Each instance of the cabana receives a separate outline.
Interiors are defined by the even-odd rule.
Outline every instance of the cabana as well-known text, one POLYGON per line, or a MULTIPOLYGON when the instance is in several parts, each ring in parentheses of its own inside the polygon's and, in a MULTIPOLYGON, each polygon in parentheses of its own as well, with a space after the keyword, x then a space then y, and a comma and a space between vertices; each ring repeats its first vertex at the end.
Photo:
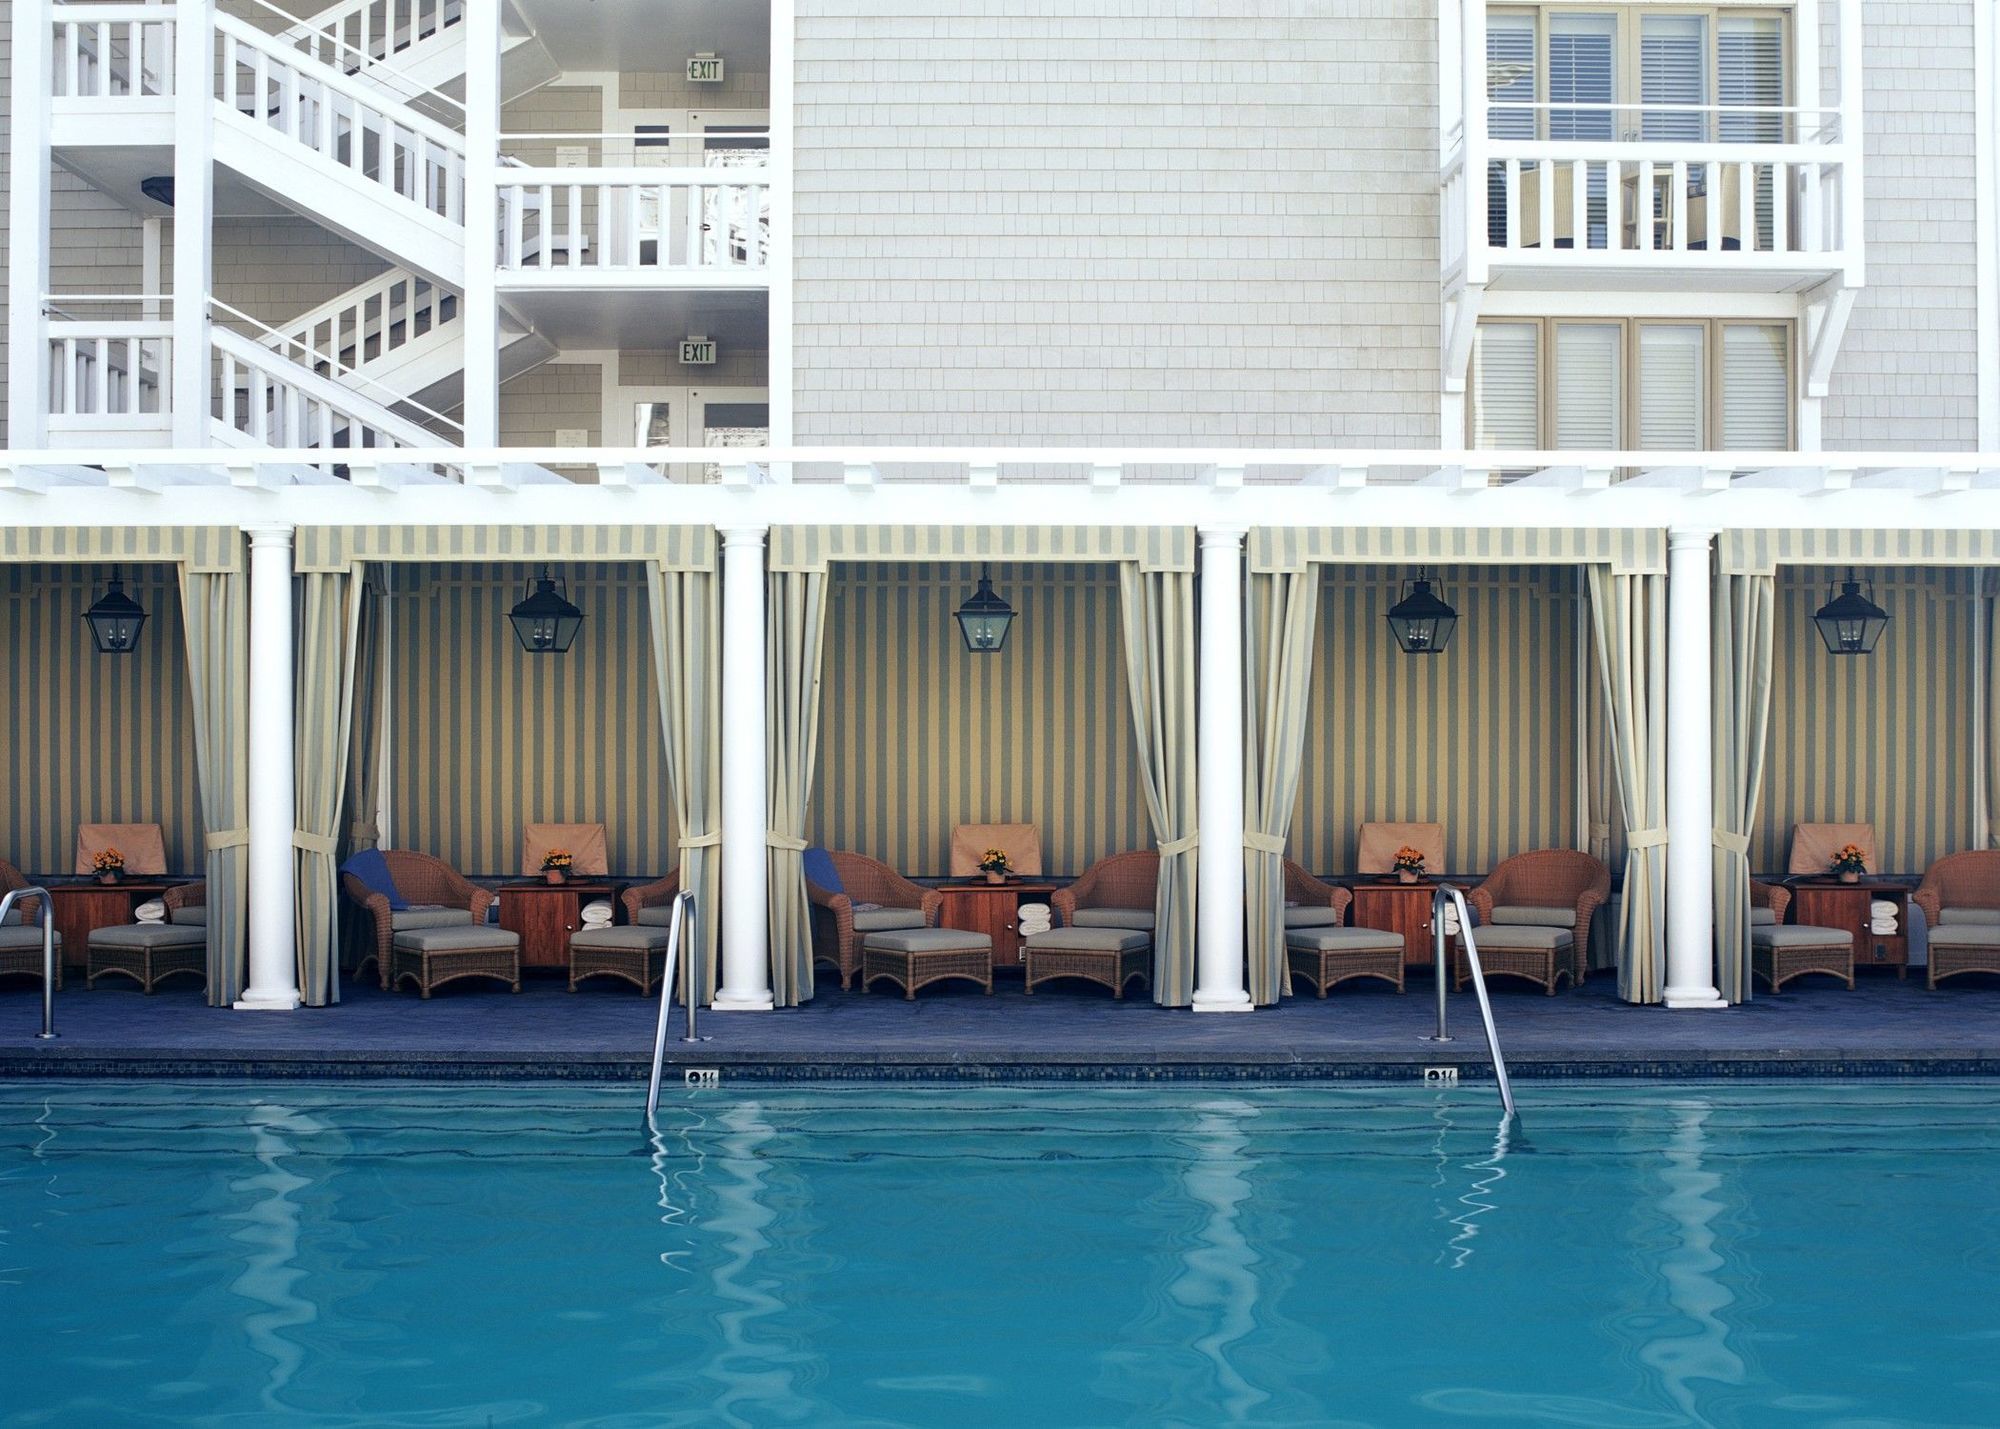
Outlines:
POLYGON ((1434 821, 1446 829, 1446 873, 1477 877, 1512 855, 1543 848, 1580 848, 1622 873, 1623 893, 1607 939, 1621 996, 1636 1003, 1661 1000, 1665 973, 1665 693, 1666 539, 1657 530, 1266 528, 1249 533, 1246 610, 1246 892, 1250 994, 1265 1006, 1288 994, 1281 863, 1286 850, 1315 874, 1352 873, 1356 830, 1365 821, 1434 821), (1431 571, 1460 613, 1455 638, 1439 656, 1404 654, 1383 618, 1418 569, 1431 571))

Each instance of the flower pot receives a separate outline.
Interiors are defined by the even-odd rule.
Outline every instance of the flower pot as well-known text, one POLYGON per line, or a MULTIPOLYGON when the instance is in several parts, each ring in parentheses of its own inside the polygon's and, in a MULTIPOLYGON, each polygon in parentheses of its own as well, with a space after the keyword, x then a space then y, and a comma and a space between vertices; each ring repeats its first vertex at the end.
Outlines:
POLYGON ((559 869, 545 869, 544 876, 546 883, 553 885, 560 885, 566 882, 566 875, 564 871, 559 869))
POLYGON ((1838 874, 1839 881, 1844 884, 1853 884, 1858 883, 1860 875, 1858 872, 1848 871, 1843 871, 1838 874))
POLYGON ((97 882, 104 885, 115 885, 119 880, 120 875, 115 872, 102 872, 97 875, 97 882))
POLYGON ((1004 884, 1008 876, 1003 872, 986 871, 984 876, 987 883, 994 885, 1004 884))
POLYGON ((1417 872, 1409 870, 1397 870, 1397 882, 1408 885, 1415 884, 1420 876, 1417 872))

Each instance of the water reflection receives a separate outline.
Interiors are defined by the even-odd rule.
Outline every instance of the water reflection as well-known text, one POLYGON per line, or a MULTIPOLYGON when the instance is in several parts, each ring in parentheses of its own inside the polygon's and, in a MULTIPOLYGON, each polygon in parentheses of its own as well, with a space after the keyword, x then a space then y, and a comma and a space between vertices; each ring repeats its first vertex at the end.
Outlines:
MULTIPOLYGON (((1439 1199, 1438 1216, 1455 1229, 1436 1259, 1452 1271, 1464 1268, 1472 1258, 1482 1219, 1499 1210, 1498 1188, 1508 1175, 1503 1164, 1519 1135, 1518 1122, 1512 1115, 1501 1115, 1490 1155, 1463 1164, 1471 1179, 1466 1191, 1450 1200, 1439 1199)), ((1432 1147, 1438 1170, 1432 1186, 1444 1192, 1456 1181, 1447 1144, 1450 1133, 1457 1129, 1447 1101, 1441 1098, 1437 1107, 1438 1134, 1432 1147)))
POLYGON ((1722 1183, 1721 1175, 1705 1168, 1706 1124, 1713 1110, 1705 1100, 1674 1103, 1675 1128, 1665 1152, 1664 1193, 1656 1203, 1673 1228, 1674 1240, 1660 1256, 1659 1271, 1670 1304, 1686 1318, 1686 1333, 1653 1335, 1639 1348, 1640 1361, 1655 1372, 1665 1393, 1691 1419, 1701 1422, 1695 1380, 1734 1385, 1745 1381, 1746 1363, 1729 1345, 1730 1328, 1723 1314, 1737 1299, 1718 1273, 1726 1267, 1713 1223, 1726 1207, 1716 1194, 1722 1183))
POLYGON ((1200 1103, 1192 1134, 1193 1155, 1186 1163, 1182 1178, 1186 1194, 1206 1212, 1196 1241, 1182 1253, 1183 1272, 1168 1286, 1169 1294, 1187 1308, 1208 1316, 1210 1328, 1193 1339, 1194 1349, 1209 1361, 1221 1396, 1219 1406, 1230 1422, 1240 1422, 1269 1395, 1249 1383, 1231 1359, 1231 1350, 1257 1326, 1257 1255, 1242 1227, 1243 1208, 1251 1193, 1245 1122, 1259 1113, 1244 1100, 1231 1099, 1200 1103))
POLYGON ((269 1308, 242 1317, 241 1326, 250 1348, 270 1363, 259 1398, 267 1409, 283 1410, 282 1394, 296 1378, 304 1359, 304 1349, 284 1332, 317 1319, 316 1305, 294 1291, 305 1272, 300 1263, 302 1209, 293 1196, 310 1185, 310 1180, 287 1169, 283 1161, 295 1151, 294 1139, 325 1132, 327 1125, 314 1117, 277 1104, 257 1102, 245 1110, 251 1134, 251 1153, 261 1168, 256 1173, 231 1181, 231 1189, 251 1200, 227 1218, 239 1224, 230 1239, 248 1248, 242 1272, 230 1283, 231 1291, 269 1308))

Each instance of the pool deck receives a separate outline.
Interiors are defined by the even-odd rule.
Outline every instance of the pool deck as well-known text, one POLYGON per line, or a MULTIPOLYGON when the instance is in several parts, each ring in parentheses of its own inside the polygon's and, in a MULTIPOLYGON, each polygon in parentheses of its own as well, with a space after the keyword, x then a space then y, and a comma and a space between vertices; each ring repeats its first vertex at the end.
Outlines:
MULTIPOLYGON (((678 1007, 668 1051, 670 1063, 746 1078, 1406 1078, 1425 1065, 1462 1065, 1467 1079, 1488 1075, 1476 1004, 1469 992, 1451 997, 1453 1044, 1426 1043, 1434 1006, 1428 978, 1412 978, 1408 995, 1362 983, 1245 1015, 1200 1015, 1111 1000, 1101 989, 1045 987, 1030 998, 1005 979, 992 998, 944 984, 908 1003, 886 986, 878 993, 826 991, 802 1009, 778 1013, 701 1013, 702 1045, 683 1045, 678 1007)), ((348 983, 341 1006, 283 1014, 210 1010, 192 985, 146 996, 115 978, 88 992, 75 980, 57 998, 59 1040, 38 1042, 39 990, 23 981, 0 987, 0 1077, 129 1075, 624 1079, 645 1075, 657 1004, 625 985, 602 981, 570 996, 559 981, 532 980, 521 996, 475 984, 442 990, 430 1001, 348 983)), ((1500 984, 1493 997, 1504 1050, 1516 1076, 2000 1075, 2000 980, 1969 978, 1930 993, 1920 979, 1865 974, 1854 993, 1830 982, 1799 985, 1732 1010, 1674 1012, 1619 1003, 1608 974, 1554 998, 1500 984)))

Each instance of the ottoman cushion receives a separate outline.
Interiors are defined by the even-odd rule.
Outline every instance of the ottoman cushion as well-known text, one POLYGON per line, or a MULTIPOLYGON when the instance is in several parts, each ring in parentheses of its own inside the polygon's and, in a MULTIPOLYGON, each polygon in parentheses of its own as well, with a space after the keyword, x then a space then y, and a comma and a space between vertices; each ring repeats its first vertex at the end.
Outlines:
POLYGON ((1326 905, 1304 905, 1284 908, 1283 915, 1284 926, 1288 929, 1308 929, 1340 926, 1341 915, 1340 911, 1326 905))
POLYGON ((1812 925, 1770 925, 1752 927, 1752 946, 1763 948, 1847 948, 1852 946, 1852 934, 1844 930, 1812 925))
POLYGON ((1963 908, 1940 908, 1940 923, 1947 925, 1986 926, 2000 926, 2000 909, 1967 907, 1963 908))
POLYGON ((1573 947, 1574 939, 1569 928, 1521 924, 1491 924, 1475 929, 1475 944, 1480 949, 1559 952, 1573 947))
POLYGON ((1143 930, 1114 927, 1073 926, 1031 935, 1025 940, 1028 950, 1094 951, 1121 953, 1144 949, 1151 944, 1150 934, 1143 930))
POLYGON ((1288 929, 1285 940, 1288 949, 1306 952, 1379 952, 1400 951, 1404 945, 1403 936, 1397 932, 1361 927, 1330 926, 1288 929))
POLYGON ((887 951, 912 953, 991 949, 991 938, 988 934, 955 929, 926 927, 872 932, 864 937, 864 947, 887 951))
POLYGON ((609 927, 580 929, 571 934, 569 945, 572 950, 662 951, 668 946, 670 934, 668 929, 646 925, 623 925, 609 927))
POLYGON ((1156 915, 1152 908, 1078 908, 1071 925, 1080 928, 1122 929, 1152 932, 1156 926, 1156 915))
POLYGON ((1497 925, 1537 926, 1573 929, 1575 925, 1575 907, 1549 907, 1510 905, 1494 907, 1491 923, 1497 925))
MULTIPOLYGON (((41 927, 38 923, 26 926, 9 924, 0 927, 0 949, 40 948, 42 941, 41 927)), ((53 936, 54 945, 59 948, 62 943, 61 933, 55 932, 53 936)))
POLYGON ((458 926, 469 925, 474 921, 469 908, 454 908, 441 905, 412 905, 405 909, 391 912, 391 926, 393 931, 400 931, 445 926, 458 926))
POLYGON ((867 910, 858 910, 853 913, 853 925, 857 932, 867 933, 922 928, 926 926, 923 910, 898 907, 879 907, 867 910))
POLYGON ((207 938, 206 928, 200 925, 154 924, 127 924, 102 927, 91 932, 88 941, 91 945, 130 949, 159 949, 204 946, 207 938))
POLYGON ((1972 923, 1959 923, 1940 926, 1929 930, 1928 936, 1929 946, 1936 948, 2000 948, 2000 925, 1972 923))
POLYGON ((457 925, 402 930, 394 933, 393 946, 408 951, 429 952, 472 951, 518 948, 519 936, 512 931, 488 925, 461 924, 457 925))

